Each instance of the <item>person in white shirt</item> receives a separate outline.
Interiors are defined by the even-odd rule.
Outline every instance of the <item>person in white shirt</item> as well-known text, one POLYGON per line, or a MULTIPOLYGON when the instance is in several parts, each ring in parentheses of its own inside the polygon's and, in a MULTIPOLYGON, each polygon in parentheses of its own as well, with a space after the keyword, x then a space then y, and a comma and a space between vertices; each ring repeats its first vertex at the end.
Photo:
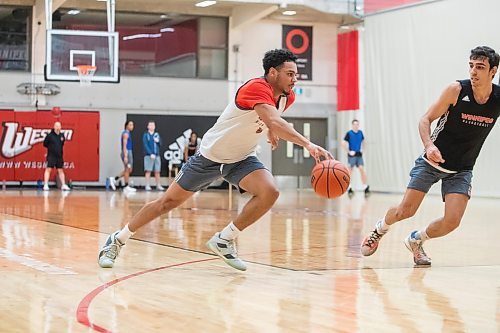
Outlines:
POLYGON ((130 237, 142 226, 182 204, 196 192, 207 187, 215 180, 223 178, 243 191, 250 193, 252 197, 237 216, 221 231, 216 233, 207 243, 207 247, 232 267, 243 271, 247 269, 246 263, 238 257, 235 244, 235 240, 241 231, 254 223, 270 209, 278 198, 279 193, 272 175, 259 160, 256 156, 256 150, 260 137, 266 133, 273 150, 277 147, 280 138, 304 147, 317 161, 322 157, 333 160, 332 154, 323 148, 313 143, 296 131, 281 115, 295 100, 293 88, 297 80, 296 56, 288 50, 282 49, 267 51, 263 59, 264 76, 249 80, 238 89, 235 97, 225 109, 214 125, 203 137, 199 151, 185 163, 175 180, 162 197, 143 206, 124 228, 109 235, 98 256, 98 262, 101 267, 112 268, 121 248, 130 237))

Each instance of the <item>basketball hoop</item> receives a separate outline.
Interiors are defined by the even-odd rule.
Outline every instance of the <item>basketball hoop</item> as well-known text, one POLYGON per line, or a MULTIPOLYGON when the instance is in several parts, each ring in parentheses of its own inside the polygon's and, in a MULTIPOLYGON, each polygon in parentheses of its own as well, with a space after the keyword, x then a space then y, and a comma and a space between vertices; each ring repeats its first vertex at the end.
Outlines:
POLYGON ((80 81, 80 85, 83 86, 90 86, 94 75, 97 68, 96 66, 84 65, 76 65, 78 66, 74 66, 77 68, 78 74, 80 81))

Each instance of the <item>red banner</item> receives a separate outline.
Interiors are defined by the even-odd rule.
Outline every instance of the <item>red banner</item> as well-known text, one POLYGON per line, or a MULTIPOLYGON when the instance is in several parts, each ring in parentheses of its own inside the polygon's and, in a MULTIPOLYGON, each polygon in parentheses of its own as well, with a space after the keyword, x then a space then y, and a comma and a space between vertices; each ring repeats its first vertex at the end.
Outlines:
POLYGON ((364 14, 368 14, 376 12, 395 8, 407 5, 415 4, 423 1, 421 0, 364 0, 364 14))
POLYGON ((51 130, 55 121, 60 121, 62 125, 62 131, 66 139, 64 146, 64 169, 67 181, 99 181, 99 126, 100 120, 98 112, 62 111, 54 114, 50 111, 19 112, 0 110, 1 127, 0 132, 0 181, 34 181, 43 179, 43 173, 46 166, 46 149, 43 145, 44 138, 51 130))
POLYGON ((337 35, 338 43, 338 53, 337 58, 338 62, 337 93, 337 111, 354 110, 359 110, 359 88, 358 65, 358 31, 352 31, 337 35))

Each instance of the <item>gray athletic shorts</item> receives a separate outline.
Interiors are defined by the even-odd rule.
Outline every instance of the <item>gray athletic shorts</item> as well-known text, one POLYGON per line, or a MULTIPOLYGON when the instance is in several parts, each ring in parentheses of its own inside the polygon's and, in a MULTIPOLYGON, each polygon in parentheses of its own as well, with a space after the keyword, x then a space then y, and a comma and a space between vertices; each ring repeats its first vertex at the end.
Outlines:
POLYGON ((148 156, 144 156, 144 171, 148 171, 149 172, 153 171, 156 172, 160 172, 161 170, 161 160, 160 156, 157 155, 155 159, 153 160, 150 155, 146 155, 148 156))
MULTIPOLYGON (((131 169, 133 166, 133 157, 132 150, 128 150, 127 153, 128 163, 128 167, 131 169)), ((124 162, 124 155, 122 151, 121 154, 120 154, 122 162, 124 162)))
POLYGON ((187 162, 183 166, 174 180, 185 190, 195 192, 204 189, 209 186, 212 182, 221 178, 238 187, 241 180, 253 171, 261 169, 266 169, 264 165, 260 162, 256 156, 250 156, 243 160, 238 162, 227 164, 223 164, 209 160, 197 152, 195 155, 191 156, 187 162))
POLYGON ((445 195, 451 193, 457 193, 467 195, 470 199, 471 195, 472 170, 466 170, 451 174, 440 171, 432 166, 420 156, 415 162, 415 165, 410 172, 410 180, 407 188, 417 190, 426 193, 428 192, 432 185, 440 180, 442 181, 441 192, 443 201, 445 201, 445 195))
POLYGON ((351 168, 362 166, 364 165, 364 161, 362 156, 352 156, 348 155, 348 163, 351 168))

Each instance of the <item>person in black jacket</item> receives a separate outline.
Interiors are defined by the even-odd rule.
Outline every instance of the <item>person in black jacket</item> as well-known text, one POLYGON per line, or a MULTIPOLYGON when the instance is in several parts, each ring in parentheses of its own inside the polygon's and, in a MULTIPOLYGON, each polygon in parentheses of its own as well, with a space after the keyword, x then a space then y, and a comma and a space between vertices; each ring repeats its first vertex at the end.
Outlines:
POLYGON ((43 145, 47 148, 47 166, 45 170, 44 177, 44 192, 49 190, 48 184, 51 172, 51 169, 56 168, 61 182, 61 190, 65 191, 69 191, 70 189, 65 182, 65 176, 63 170, 64 161, 63 158, 63 150, 65 139, 64 135, 61 132, 61 123, 57 121, 54 124, 53 130, 45 137, 43 145))

